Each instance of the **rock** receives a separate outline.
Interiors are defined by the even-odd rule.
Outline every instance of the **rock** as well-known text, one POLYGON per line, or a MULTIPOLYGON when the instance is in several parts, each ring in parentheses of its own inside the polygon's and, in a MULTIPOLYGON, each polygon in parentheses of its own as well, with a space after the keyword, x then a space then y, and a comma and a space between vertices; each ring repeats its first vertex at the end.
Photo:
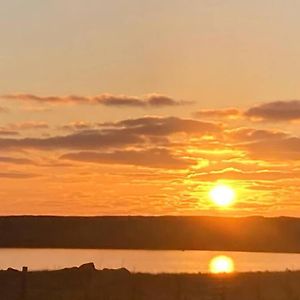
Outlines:
POLYGON ((95 271, 96 269, 94 263, 87 263, 82 265, 79 267, 80 272, 81 271, 95 271))
POLYGON ((124 276, 132 274, 130 272, 130 271, 125 268, 113 269, 104 268, 102 271, 102 272, 109 273, 115 275, 119 275, 123 276, 124 274, 124 276))
POLYGON ((17 270, 9 267, 7 270, 7 271, 12 272, 20 272, 17 270))

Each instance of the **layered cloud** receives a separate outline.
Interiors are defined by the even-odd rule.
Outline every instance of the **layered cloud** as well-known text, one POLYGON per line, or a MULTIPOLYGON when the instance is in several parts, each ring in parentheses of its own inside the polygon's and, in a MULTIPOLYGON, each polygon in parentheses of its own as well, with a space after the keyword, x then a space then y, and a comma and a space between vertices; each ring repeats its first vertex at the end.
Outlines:
POLYGON ((221 132, 221 125, 214 123, 195 120, 172 117, 145 117, 137 119, 130 119, 114 123, 102 124, 103 129, 85 130, 65 135, 59 135, 45 138, 41 137, 33 138, 0 138, 0 149, 13 149, 17 150, 30 149, 40 150, 63 149, 97 149, 142 144, 146 143, 148 138, 159 136, 169 136, 177 133, 194 134, 201 136, 212 133, 221 132))
POLYGON ((105 123, 101 126, 110 126, 124 131, 124 133, 130 133, 154 136, 175 134, 176 133, 193 133, 203 135, 210 133, 214 133, 222 131, 222 124, 212 122, 208 122, 191 119, 187 119, 175 117, 158 117, 148 116, 140 118, 123 120, 118 122, 112 123, 105 123))
POLYGON ((100 105, 116 107, 141 107, 145 108, 170 106, 174 106, 190 104, 193 102, 176 100, 170 97, 158 94, 151 94, 144 97, 129 96, 123 95, 114 95, 105 93, 95 96, 90 96, 92 97, 74 95, 66 96, 40 96, 32 94, 11 94, 3 95, 1 99, 14 100, 25 101, 41 103, 54 104, 77 104, 100 105))
MULTIPOLYGON (((288 101, 283 104, 276 102, 265 104, 242 110, 238 108, 201 110, 191 118, 174 116, 139 115, 140 111, 135 111, 131 116, 106 121, 82 114, 83 120, 72 121, 70 117, 59 116, 61 123, 52 121, 59 117, 54 114, 57 107, 53 106, 54 111, 42 116, 47 117, 46 121, 34 121, 22 115, 20 120, 12 119, 0 126, 0 158, 1 172, 0 176, 6 183, 0 194, 2 199, 19 199, 27 202, 44 200, 43 205, 62 209, 66 213, 81 213, 81 210, 93 214, 104 214, 117 206, 119 213, 163 214, 176 213, 191 214, 216 212, 207 196, 209 189, 219 181, 232 185, 238 192, 239 201, 228 213, 254 213, 277 214, 284 206, 287 210, 297 205, 293 199, 300 196, 300 137, 296 131, 290 132, 297 124, 283 128, 277 121, 291 122, 298 119, 296 101, 288 101), (277 107, 284 107, 282 115, 277 107), (78 210, 73 212, 74 201, 78 210)), ((98 98, 101 105, 147 107, 156 107, 160 105, 178 105, 158 96, 140 99, 134 97, 114 98, 107 95, 98 98)), ((32 97, 28 95, 22 100, 40 103, 82 103, 97 104, 96 99, 73 97, 69 98, 49 97, 32 97)), ((81 116, 80 108, 76 106, 69 111, 79 109, 75 116, 81 116)), ((35 120, 40 116, 33 115, 35 120)))
POLYGON ((17 139, 9 138, 4 138, 0 139, 0 149, 22 150, 26 149, 39 150, 80 149, 94 149, 105 148, 115 146, 124 146, 143 142, 143 139, 141 137, 134 135, 125 135, 120 131, 112 131, 106 132, 100 131, 94 130, 96 131, 85 131, 68 135, 61 136, 57 136, 45 138, 21 138, 17 139))

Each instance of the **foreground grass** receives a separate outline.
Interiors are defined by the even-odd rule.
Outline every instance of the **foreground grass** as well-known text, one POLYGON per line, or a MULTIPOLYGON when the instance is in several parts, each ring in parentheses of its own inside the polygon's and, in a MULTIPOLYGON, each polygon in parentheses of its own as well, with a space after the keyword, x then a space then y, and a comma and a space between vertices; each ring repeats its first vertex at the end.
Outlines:
POLYGON ((125 269, 113 270, 95 270, 92 265, 85 265, 81 267, 54 271, 30 272, 24 273, 13 270, 0 271, 0 300, 7 300, 131 300, 207 300, 211 299, 236 300, 300 300, 300 272, 278 272, 240 273, 227 275, 193 274, 160 274, 156 275, 146 274, 132 274, 125 269))

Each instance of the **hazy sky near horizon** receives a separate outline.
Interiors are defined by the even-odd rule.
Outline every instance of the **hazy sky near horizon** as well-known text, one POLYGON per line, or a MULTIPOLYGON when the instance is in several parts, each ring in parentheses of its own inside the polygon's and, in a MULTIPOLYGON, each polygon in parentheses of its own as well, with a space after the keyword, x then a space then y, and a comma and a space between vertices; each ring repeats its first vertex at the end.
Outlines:
POLYGON ((300 209, 296 199, 300 196, 300 139, 298 135, 300 123, 300 96, 299 73, 300 68, 299 1, 268 0, 252 1, 190 0, 142 1, 138 0, 90 1, 64 0, 41 1, 33 0, 13 0, 0 2, 0 34, 1 38, 0 61, 0 214, 81 214, 85 215, 108 214, 152 214, 291 215, 300 216, 300 209), (231 184, 238 192, 238 200, 232 208, 222 211, 215 208, 207 197, 208 190, 219 181, 231 184))

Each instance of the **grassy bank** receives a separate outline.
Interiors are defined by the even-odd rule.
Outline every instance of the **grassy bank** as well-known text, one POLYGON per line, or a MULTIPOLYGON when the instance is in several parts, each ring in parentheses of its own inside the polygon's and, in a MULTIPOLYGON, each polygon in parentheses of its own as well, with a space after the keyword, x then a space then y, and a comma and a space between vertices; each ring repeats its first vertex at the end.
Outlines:
POLYGON ((156 275, 131 273, 125 269, 113 270, 95 270, 92 265, 86 265, 81 267, 54 271, 30 272, 21 272, 14 270, 0 271, 0 299, 7 300, 111 300, 204 300, 214 299, 239 300, 300 300, 300 272, 273 272, 245 273, 225 275, 197 274, 160 274, 156 275))

